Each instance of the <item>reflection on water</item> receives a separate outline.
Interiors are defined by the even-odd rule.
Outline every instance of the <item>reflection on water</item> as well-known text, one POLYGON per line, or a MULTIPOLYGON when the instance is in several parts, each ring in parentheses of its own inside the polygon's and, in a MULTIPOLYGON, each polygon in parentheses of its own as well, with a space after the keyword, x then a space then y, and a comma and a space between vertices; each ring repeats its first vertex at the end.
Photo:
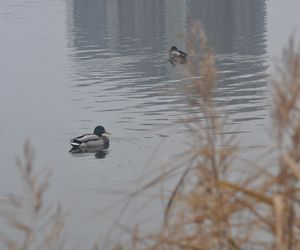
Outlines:
POLYGON ((245 55, 260 56, 266 54, 266 40, 265 36, 266 28, 266 5, 265 1, 256 0, 243 2, 236 0, 230 0, 194 1, 190 0, 186 2, 189 7, 190 14, 193 20, 200 19, 204 27, 210 43, 211 43, 218 54, 232 54, 245 55))
POLYGON ((127 130, 146 130, 157 124, 170 124, 180 116, 192 111, 187 108, 184 87, 188 85, 183 74, 178 73, 178 68, 173 68, 167 62, 168 50, 173 44, 183 48, 184 44, 178 35, 187 32, 187 12, 193 20, 200 20, 208 36, 208 40, 215 50, 219 72, 219 86, 217 90, 217 99, 232 115, 232 122, 260 119, 264 117, 266 88, 266 57, 265 24, 266 6, 265 1, 256 0, 243 3, 237 0, 225 1, 182 1, 166 0, 144 1, 93 0, 85 1, 75 0, 68 3, 69 19, 69 43, 72 50, 71 56, 76 76, 74 83, 74 102, 86 112, 102 115, 115 113, 112 123, 119 123, 127 130))
POLYGON ((94 149, 89 149, 81 150, 79 149, 75 151, 70 151, 70 153, 74 156, 78 157, 79 156, 81 157, 85 155, 94 154, 96 159, 102 159, 106 157, 106 156, 109 152, 109 151, 105 149, 93 148, 94 149))
POLYGON ((105 158, 108 153, 108 151, 106 150, 100 150, 96 152, 95 151, 95 156, 97 159, 101 159, 105 158))
POLYGON ((266 55, 266 5, 265 1, 258 0, 241 2, 237 0, 221 1, 214 0, 212 1, 187 1, 190 8, 190 12, 193 20, 200 19, 207 33, 209 42, 213 47, 217 55, 218 67, 220 73, 219 82, 219 86, 217 90, 217 95, 222 104, 227 106, 227 108, 232 115, 235 122, 239 123, 246 120, 262 119, 264 116, 260 111, 265 110, 266 106, 266 72, 267 68, 266 55))
POLYGON ((109 153, 108 148, 109 148, 109 144, 106 144, 106 145, 94 147, 87 147, 83 148, 77 147, 72 147, 69 151, 70 154, 74 156, 81 156, 91 154, 91 153, 95 155, 96 158, 100 159, 105 158, 108 153, 109 153))

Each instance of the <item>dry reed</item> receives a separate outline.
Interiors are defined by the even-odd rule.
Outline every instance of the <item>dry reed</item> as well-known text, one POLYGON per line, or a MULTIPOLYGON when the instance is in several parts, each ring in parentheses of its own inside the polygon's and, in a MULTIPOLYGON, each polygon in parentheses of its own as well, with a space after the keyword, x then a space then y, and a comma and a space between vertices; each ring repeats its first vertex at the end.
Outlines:
POLYGON ((64 248, 65 235, 63 233, 65 215, 59 205, 55 206, 47 205, 44 199, 45 193, 49 185, 50 172, 44 170, 39 174, 33 165, 34 153, 30 144, 27 140, 24 147, 24 161, 17 160, 17 165, 20 172, 22 183, 22 190, 20 195, 9 195, 6 199, 2 200, 0 208, 0 221, 4 222, 2 225, 6 224, 6 227, 1 226, 0 239, 0 243, 4 247, 9 250, 30 250, 34 249, 41 250, 58 250, 64 248))
MULTIPOLYGON (((191 133, 190 143, 190 150, 186 153, 190 160, 182 166, 183 170, 179 180, 170 194, 168 203, 165 210, 165 220, 160 232, 146 237, 135 234, 133 238, 134 243, 128 249, 189 249, 193 250, 208 249, 300 249, 300 208, 298 191, 299 189, 300 171, 299 165, 300 155, 300 49, 296 50, 293 40, 283 54, 283 62, 278 68, 278 75, 274 76, 271 86, 272 94, 272 126, 276 135, 275 145, 266 149, 266 154, 272 147, 273 164, 264 166, 256 162, 241 161, 240 153, 244 150, 239 144, 235 135, 228 134, 227 117, 225 112, 217 105, 214 95, 217 79, 217 70, 215 64, 213 51, 207 46, 205 36, 199 24, 192 26, 187 42, 188 54, 195 55, 201 51, 202 55, 199 61, 196 57, 190 57, 187 64, 188 75, 192 78, 190 91, 187 96, 190 100, 190 105, 200 111, 195 115, 185 120, 185 124, 191 133), (248 169, 247 174, 234 178, 232 174, 237 168, 243 170, 248 169)), ((158 178, 150 184, 157 184, 162 179, 158 178)), ((172 165, 167 173, 173 173, 172 165)))

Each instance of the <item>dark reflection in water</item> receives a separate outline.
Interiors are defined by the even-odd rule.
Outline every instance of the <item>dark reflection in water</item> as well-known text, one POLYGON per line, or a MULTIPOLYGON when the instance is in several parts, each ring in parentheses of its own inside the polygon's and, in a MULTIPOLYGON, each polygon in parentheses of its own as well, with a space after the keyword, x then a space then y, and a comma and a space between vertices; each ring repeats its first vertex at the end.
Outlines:
POLYGON ((104 150, 100 150, 95 153, 95 157, 99 159, 105 158, 108 153, 108 151, 104 150))
POLYGON ((194 20, 200 19, 204 27, 209 40, 218 54, 222 54, 235 53, 241 55, 247 55, 260 56, 266 54, 266 42, 265 38, 266 26, 266 5, 265 1, 257 0, 248 1, 228 0, 194 1, 191 0, 186 2, 189 7, 191 18, 194 20))
POLYGON ((109 151, 108 150, 104 150, 99 149, 95 150, 90 150, 69 152, 74 156, 80 157, 91 154, 92 153, 96 156, 94 157, 98 159, 102 159, 104 158, 108 155, 109 151))
POLYGON ((68 17, 69 43, 76 76, 74 80, 74 101, 85 114, 93 114, 109 116, 112 123, 122 123, 122 127, 127 130, 138 130, 149 129, 152 125, 162 124, 167 125, 193 110, 187 106, 184 88, 190 84, 181 72, 184 66, 179 65, 174 67, 167 62, 168 49, 174 44, 185 50, 184 43, 178 34, 187 32, 187 12, 193 20, 201 20, 208 37, 208 41, 215 49, 218 68, 220 73, 217 91, 217 101, 231 113, 233 123, 264 118, 266 91, 266 49, 265 32, 266 2, 259 0, 248 1, 230 0, 194 1, 164 0, 129 0, 125 1, 119 0, 75 0, 68 2, 68 17))
POLYGON ((107 147, 99 147, 87 148, 83 149, 79 148, 75 150, 70 150, 69 153, 74 156, 80 156, 87 155, 92 153, 96 156, 95 157, 100 159, 105 158, 108 153, 109 153, 108 149, 108 145, 107 147))
POLYGON ((266 5, 265 1, 256 0, 250 1, 243 1, 233 0, 225 1, 214 0, 210 1, 187 1, 189 7, 192 20, 200 19, 208 37, 209 44, 212 45, 217 55, 218 68, 220 72, 218 92, 217 94, 222 105, 227 105, 230 112, 237 115, 237 121, 245 120, 259 119, 263 118, 258 111, 265 109, 266 85, 266 72, 267 68, 266 57, 266 5))

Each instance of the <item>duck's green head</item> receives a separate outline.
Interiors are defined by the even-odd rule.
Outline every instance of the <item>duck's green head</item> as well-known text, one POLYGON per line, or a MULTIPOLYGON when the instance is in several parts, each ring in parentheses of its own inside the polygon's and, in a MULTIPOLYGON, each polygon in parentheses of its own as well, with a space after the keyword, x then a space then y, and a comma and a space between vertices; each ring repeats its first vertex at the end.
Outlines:
POLYGON ((102 134, 106 133, 105 128, 102 126, 97 126, 94 130, 94 134, 99 135, 97 136, 102 136, 102 134))

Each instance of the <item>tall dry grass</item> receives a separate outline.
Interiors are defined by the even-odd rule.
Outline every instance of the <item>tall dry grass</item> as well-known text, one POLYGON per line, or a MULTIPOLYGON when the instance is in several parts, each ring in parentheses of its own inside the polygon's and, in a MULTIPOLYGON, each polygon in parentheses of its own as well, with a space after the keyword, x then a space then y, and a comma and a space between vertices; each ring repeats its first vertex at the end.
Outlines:
POLYGON ((22 184, 22 189, 19 195, 8 195, 5 199, 1 200, 0 207, 0 220, 1 224, 0 231, 0 249, 17 250, 55 250, 64 249, 64 245, 66 236, 63 231, 65 220, 65 214, 59 205, 48 204, 45 200, 45 193, 49 185, 50 171, 43 169, 38 172, 33 163, 34 156, 34 152, 28 140, 24 146, 24 160, 17 160, 17 165, 20 173, 22 184))
MULTIPOLYGON (((184 169, 176 184, 170 193, 168 203, 165 209, 164 222, 160 232, 145 237, 135 233, 133 237, 133 243, 128 249, 189 249, 194 250, 211 249, 300 249, 300 205, 299 201, 300 157, 300 50, 292 40, 284 51, 282 63, 278 67, 277 74, 272 77, 270 87, 272 93, 271 104, 271 112, 274 144, 267 147, 259 147, 269 159, 267 164, 263 161, 244 161, 242 155, 245 150, 238 142, 236 135, 227 133, 231 128, 226 125, 229 118, 224 110, 218 106, 214 95, 217 83, 217 72, 213 50, 207 46, 205 35, 198 23, 192 27, 187 40, 188 55, 195 55, 200 51, 202 55, 199 61, 196 57, 189 58, 187 66, 187 72, 191 78, 191 87, 187 96, 190 100, 190 105, 200 112, 184 121, 191 134, 189 141, 190 149, 183 154, 190 160, 180 167, 184 169), (235 171, 246 172, 237 177, 235 171)), ((167 178, 159 176, 144 187, 148 189, 151 185, 156 185, 167 178)), ((171 165, 166 174, 172 175, 176 170, 171 165)))

